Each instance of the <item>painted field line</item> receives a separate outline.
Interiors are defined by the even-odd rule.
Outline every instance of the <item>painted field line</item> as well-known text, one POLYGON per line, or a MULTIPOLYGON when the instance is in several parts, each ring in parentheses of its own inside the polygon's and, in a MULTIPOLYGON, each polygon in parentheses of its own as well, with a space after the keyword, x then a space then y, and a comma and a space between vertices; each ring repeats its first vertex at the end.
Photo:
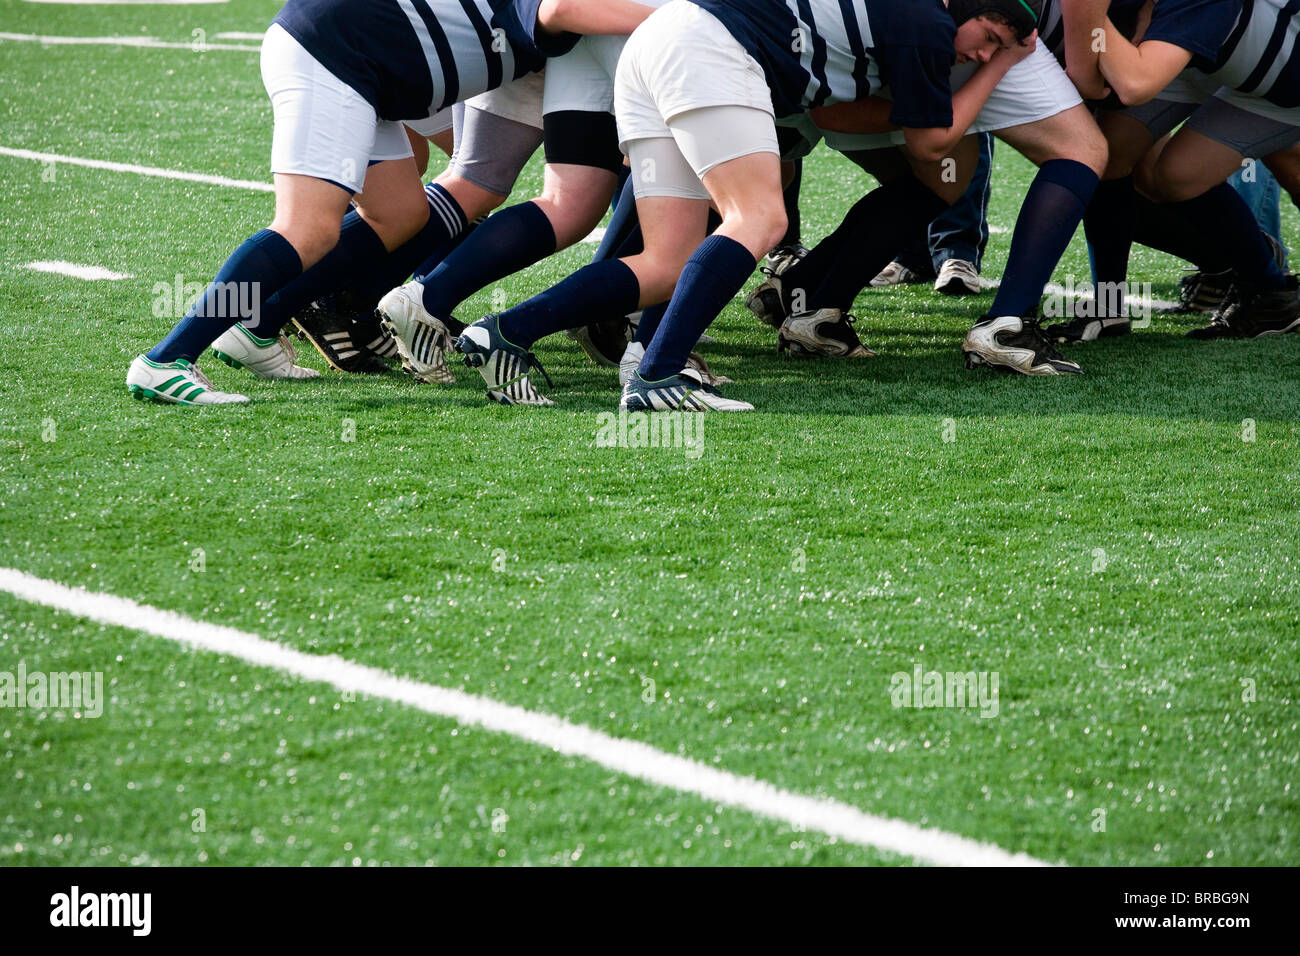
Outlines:
POLYGON ((118 273, 98 266, 76 264, 63 261, 38 261, 25 264, 22 268, 38 272, 58 274, 88 281, 119 281, 134 278, 131 274, 118 273))
POLYGON ((23 0, 29 3, 79 5, 186 5, 227 3, 229 0, 23 0))
POLYGON ((523 739, 568 756, 580 757, 630 777, 851 842, 937 865, 1045 865, 1034 858, 953 834, 871 814, 837 801, 797 794, 756 779, 737 776, 720 769, 549 715, 455 690, 413 681, 333 656, 307 654, 253 634, 203 622, 112 595, 71 588, 12 569, 0 568, 0 590, 24 600, 105 624, 150 634, 199 650, 220 654, 351 692, 398 702, 425 712, 523 739))
POLYGON ((275 192, 272 183, 233 179, 220 176, 136 165, 75 157, 0 146, 0 156, 31 160, 44 163, 58 163, 117 172, 124 172, 153 177, 266 192, 275 192))
POLYGON ((228 31, 215 34, 217 39, 239 40, 261 42, 265 35, 265 31, 259 32, 228 31))
POLYGON ((0 32, 0 41, 25 42, 35 42, 50 46, 66 45, 70 46, 91 45, 161 49, 184 49, 198 53, 212 51, 228 51, 259 52, 261 47, 244 44, 227 44, 192 41, 168 41, 145 37, 120 36, 104 37, 41 35, 0 32))

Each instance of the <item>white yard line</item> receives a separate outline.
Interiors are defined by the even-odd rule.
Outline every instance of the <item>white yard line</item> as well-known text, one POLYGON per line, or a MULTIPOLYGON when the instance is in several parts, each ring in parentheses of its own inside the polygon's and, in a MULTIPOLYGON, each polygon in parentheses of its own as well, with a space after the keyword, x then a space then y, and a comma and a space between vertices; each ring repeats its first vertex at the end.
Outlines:
POLYGON ((274 192, 272 183, 234 179, 206 174, 185 172, 160 168, 90 159, 0 146, 0 156, 31 160, 48 164, 65 164, 110 171, 236 188, 264 192, 274 192))
POLYGON ((580 757, 653 785, 666 787, 778 821, 831 835, 846 841, 938 865, 1046 865, 1031 857, 953 834, 871 814, 833 800, 797 794, 757 779, 741 776, 628 739, 620 738, 550 715, 463 692, 406 679, 337 657, 304 653, 250 633, 203 622, 112 595, 71 588, 12 569, 0 568, 0 590, 27 601, 116 627, 147 633, 196 649, 227 656, 351 692, 398 702, 425 712, 526 740, 568 756, 580 757))
POLYGON ((25 264, 22 268, 39 272, 57 274, 88 281, 119 281, 134 278, 131 274, 118 273, 98 266, 76 264, 64 261, 38 261, 25 264))
POLYGON ((231 31, 216 33, 216 39, 240 40, 260 42, 264 39, 265 32, 247 32, 231 31))
POLYGON ((196 40, 186 41, 168 41, 147 37, 120 36, 108 37, 35 35, 0 32, 0 41, 23 42, 36 42, 46 46, 67 45, 98 45, 164 49, 182 49, 197 52, 206 52, 215 50, 228 51, 259 52, 261 47, 242 44, 222 44, 196 40))
POLYGON ((229 0, 23 0, 28 3, 78 5, 183 5, 220 4, 229 2, 229 0))

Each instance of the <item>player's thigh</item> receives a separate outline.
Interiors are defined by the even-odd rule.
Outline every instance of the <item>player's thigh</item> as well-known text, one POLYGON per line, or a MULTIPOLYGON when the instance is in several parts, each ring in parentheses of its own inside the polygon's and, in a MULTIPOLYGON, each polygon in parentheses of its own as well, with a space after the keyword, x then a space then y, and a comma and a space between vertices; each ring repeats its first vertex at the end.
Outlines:
POLYGON ((1177 202, 1197 197, 1225 180, 1241 167, 1242 156, 1236 150, 1215 141, 1194 130, 1183 127, 1169 142, 1162 151, 1150 174, 1150 181, 1142 183, 1150 196, 1160 202, 1177 202))
POLYGON ((1282 187, 1290 196, 1293 202, 1300 204, 1300 145, 1283 150, 1276 151, 1264 157, 1263 161, 1282 187))
POLYGON ((710 202, 708 198, 691 198, 680 196, 648 195, 637 198, 637 214, 643 237, 643 252, 624 261, 636 273, 641 284, 641 305, 646 306, 665 301, 670 297, 686 261, 706 237, 710 202))
POLYGON ((959 201, 970 186, 980 162, 979 135, 968 135, 961 138, 946 157, 936 162, 926 162, 918 159, 905 150, 900 150, 908 163, 912 174, 948 205, 952 205, 959 201))
POLYGON ((1015 149, 1036 165, 1062 159, 1076 161, 1091 168, 1100 175, 1105 171, 1107 158, 1106 141, 1087 107, 1079 104, 1052 116, 1030 123, 993 130, 994 135, 1015 149))
POLYGON ((769 251, 784 237, 787 225, 782 193, 780 148, 773 117, 765 110, 744 106, 713 106, 688 111, 669 119, 668 126, 678 149, 696 176, 704 185, 723 219, 718 232, 739 242, 759 259, 769 251))
POLYGON ((1157 162, 1153 178, 1154 198, 1163 201, 1183 201, 1200 195, 1242 168, 1245 157, 1260 157, 1291 148, 1300 143, 1300 128, 1293 111, 1281 109, 1263 100, 1228 90, 1221 90, 1196 111, 1173 137, 1157 162))
MULTIPOLYGON (((462 202, 467 216, 472 219, 488 212, 512 192, 520 174, 543 141, 542 118, 542 77, 536 74, 532 74, 475 98, 456 108, 456 149, 448 168, 458 179, 498 198, 493 206, 473 211, 462 202)), ((481 206, 482 197, 467 196, 466 200, 481 206)), ((462 197, 453 192, 459 202, 462 197)))
POLYGON ((1106 111, 1097 116, 1098 124, 1106 140, 1108 153, 1107 165, 1102 177, 1107 180, 1123 178, 1133 173, 1157 141, 1152 130, 1138 118, 1124 112, 1114 112, 1106 111))
POLYGON ((544 184, 539 204, 547 215, 556 234, 557 244, 561 247, 566 247, 583 238, 597 225, 608 208, 618 184, 618 176, 610 170, 591 166, 547 163, 544 173, 544 184))
POLYGON ((412 157, 377 162, 368 169, 363 192, 354 198, 361 216, 375 231, 390 251, 405 243, 425 225, 429 214, 429 206, 425 196, 419 171, 412 157))

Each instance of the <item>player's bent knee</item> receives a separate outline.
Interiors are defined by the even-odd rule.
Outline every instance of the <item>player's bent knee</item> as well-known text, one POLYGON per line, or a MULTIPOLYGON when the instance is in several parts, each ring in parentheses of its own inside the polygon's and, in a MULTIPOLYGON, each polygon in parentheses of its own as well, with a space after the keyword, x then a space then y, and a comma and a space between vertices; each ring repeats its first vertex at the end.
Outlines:
POLYGON ((269 228, 284 237, 294 248, 298 254, 304 269, 308 268, 321 260, 337 245, 340 234, 340 223, 282 223, 278 220, 273 222, 269 228))

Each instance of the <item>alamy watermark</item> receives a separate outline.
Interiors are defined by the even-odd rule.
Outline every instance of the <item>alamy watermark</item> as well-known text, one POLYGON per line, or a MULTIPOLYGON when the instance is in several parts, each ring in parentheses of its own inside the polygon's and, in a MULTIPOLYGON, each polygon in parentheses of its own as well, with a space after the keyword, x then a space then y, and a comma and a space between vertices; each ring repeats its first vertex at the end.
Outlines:
POLYGON ((621 410, 617 412, 601 412, 597 417, 595 444, 597 448, 659 448, 682 449, 688 459, 698 460, 704 453, 704 414, 692 412, 668 411, 650 413, 621 410))
POLYGON ((890 691, 893 708, 979 708, 981 718, 996 718, 1000 713, 999 690, 1000 674, 995 671, 945 672, 924 670, 918 662, 911 672, 896 672, 891 677, 890 691))
POLYGON ((171 282, 161 281, 154 284, 152 291, 153 298, 152 313, 156 318, 178 318, 184 316, 203 297, 205 314, 256 323, 259 319, 261 300, 260 282, 186 282, 183 274, 176 274, 171 282))
POLYGON ((1129 319, 1133 328, 1147 328, 1151 324, 1153 287, 1151 282, 1103 282, 1095 284, 1089 281, 1076 283, 1072 274, 1058 291, 1047 294, 1043 301, 1043 311, 1046 318, 1055 319, 1113 317, 1129 319))
POLYGON ((19 661, 16 672, 0 671, 0 708, 66 709, 80 712, 81 716, 95 718, 102 716, 104 700, 103 691, 103 672, 27 672, 25 661, 19 661))

